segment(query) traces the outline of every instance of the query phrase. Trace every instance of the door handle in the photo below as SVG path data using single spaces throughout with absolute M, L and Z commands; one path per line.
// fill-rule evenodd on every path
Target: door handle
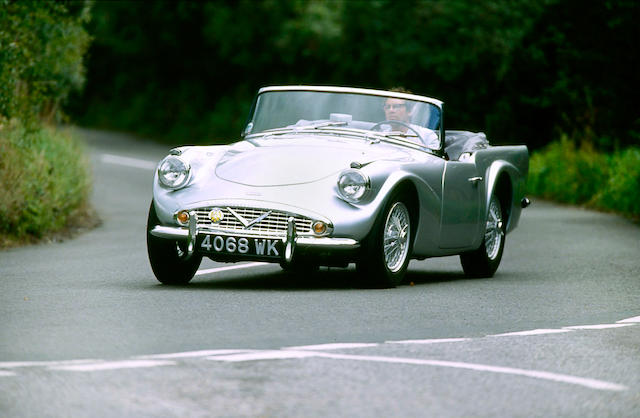
M 468 178 L 468 180 L 471 184 L 476 185 L 481 181 L 484 179 L 481 177 L 470 177 L 472 178 Z

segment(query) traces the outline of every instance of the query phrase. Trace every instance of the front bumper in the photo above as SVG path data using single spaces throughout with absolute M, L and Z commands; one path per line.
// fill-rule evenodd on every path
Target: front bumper
M 299 252 L 306 255 L 336 253 L 348 253 L 360 249 L 360 243 L 356 240 L 348 238 L 320 237 L 298 236 L 296 233 L 295 222 L 294 218 L 289 218 L 286 236 L 278 238 L 284 242 L 285 246 L 284 262 L 291 263 L 295 255 Z M 195 252 L 195 247 L 196 239 L 199 234 L 232 235 L 237 235 L 237 233 L 230 233 L 223 231 L 204 229 L 198 228 L 195 213 L 191 213 L 190 219 L 188 227 L 174 227 L 158 225 L 151 229 L 150 233 L 154 236 L 161 238 L 182 241 L 186 241 L 186 251 L 185 258 L 191 257 Z M 273 239 L 273 236 L 254 236 L 257 238 L 264 238 Z

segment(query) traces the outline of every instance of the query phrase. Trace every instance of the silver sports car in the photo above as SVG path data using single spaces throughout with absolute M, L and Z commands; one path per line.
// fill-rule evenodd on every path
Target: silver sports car
M 147 241 L 149 260 L 157 279 L 164 284 L 186 284 L 194 275 L 204 256 L 223 262 L 257 260 L 278 263 L 287 271 L 309 271 L 321 266 L 345 266 L 355 261 L 359 277 L 373 286 L 393 287 L 402 282 L 410 259 L 459 255 L 464 272 L 471 277 L 492 277 L 500 263 L 507 233 L 517 226 L 522 209 L 530 203 L 523 195 L 528 168 L 527 146 L 491 146 L 483 133 L 443 130 L 443 101 L 407 93 L 354 88 L 307 86 L 265 87 L 259 90 L 240 141 L 228 145 L 175 147 L 158 165 L 153 184 L 153 199 L 148 216 Z

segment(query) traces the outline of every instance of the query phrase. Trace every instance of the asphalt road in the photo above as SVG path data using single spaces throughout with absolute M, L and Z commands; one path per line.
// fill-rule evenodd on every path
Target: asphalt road
M 70 241 L 0 251 L 0 415 L 4 417 L 147 416 L 272 416 L 276 417 L 341 416 L 490 416 L 637 417 L 640 410 L 640 228 L 620 217 L 535 201 L 523 214 L 519 228 L 508 236 L 502 264 L 494 279 L 465 279 L 456 256 L 410 263 L 409 279 L 414 284 L 386 290 L 362 289 L 353 285 L 354 269 L 324 269 L 310 278 L 283 274 L 278 266 L 261 264 L 227 265 L 205 261 L 189 287 L 168 287 L 157 284 L 146 259 L 145 222 L 150 201 L 153 167 L 169 148 L 111 133 L 79 131 L 86 140 L 94 169 L 94 203 L 103 220 L 103 225 Z

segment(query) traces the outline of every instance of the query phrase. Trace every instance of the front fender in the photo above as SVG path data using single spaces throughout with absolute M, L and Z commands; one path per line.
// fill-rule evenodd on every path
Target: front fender
M 444 165 L 435 161 L 429 164 L 421 163 L 411 164 L 402 168 L 395 166 L 389 174 L 389 167 L 380 165 L 373 170 L 367 171 L 372 181 L 372 193 L 374 197 L 365 204 L 352 204 L 343 202 L 351 207 L 354 212 L 353 216 L 359 219 L 356 233 L 359 239 L 363 238 L 369 233 L 395 191 L 408 186 L 416 205 L 414 209 L 417 216 L 414 239 L 414 253 L 427 253 L 437 250 L 439 224 L 441 216 L 442 184 L 442 172 Z M 336 228 L 335 233 L 341 230 Z

